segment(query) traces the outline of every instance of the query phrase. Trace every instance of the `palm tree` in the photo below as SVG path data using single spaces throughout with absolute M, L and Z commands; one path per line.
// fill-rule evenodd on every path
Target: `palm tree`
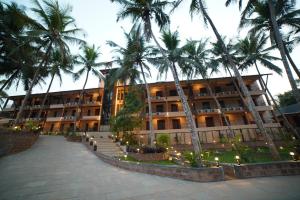
M 280 60 L 281 59 L 270 55 L 270 50 L 274 48 L 265 48 L 268 38 L 265 34 L 258 34 L 252 33 L 245 38 L 238 41 L 235 47 L 238 53 L 242 60 L 240 67 L 241 70 L 243 70 L 253 66 L 254 65 L 259 75 L 259 80 L 262 85 L 270 97 L 276 109 L 282 116 L 285 124 L 288 130 L 292 132 L 298 139 L 299 137 L 297 131 L 293 128 L 286 118 L 284 114 L 282 114 L 277 103 L 274 98 L 267 86 L 267 85 L 263 79 L 258 66 L 257 63 L 258 62 L 263 66 L 281 75 L 282 71 L 279 67 L 272 63 L 272 61 Z M 275 113 L 272 114 L 276 117 Z
M 97 49 L 94 44 L 93 46 L 84 45 L 83 48 L 83 55 L 79 55 L 77 60 L 76 61 L 77 64 L 82 65 L 82 68 L 76 72 L 73 76 L 75 80 L 78 80 L 85 72 L 86 74 L 85 81 L 82 89 L 80 93 L 79 100 L 78 105 L 77 103 L 76 115 L 74 119 L 74 132 L 76 132 L 76 123 L 79 117 L 80 112 L 81 112 L 80 108 L 83 103 L 83 98 L 85 91 L 85 89 L 90 73 L 100 79 L 104 79 L 104 77 L 100 71 L 96 68 L 105 64 L 101 62 L 99 63 L 96 62 L 101 53 L 99 51 L 99 46 Z
M 108 41 L 108 44 L 112 47 L 117 48 L 116 50 L 123 55 L 124 63 L 128 63 L 128 67 L 131 68 L 139 68 L 146 88 L 147 97 L 149 114 L 149 127 L 150 131 L 149 138 L 150 138 L 149 142 L 153 147 L 154 143 L 155 137 L 153 129 L 153 117 L 151 101 L 151 95 L 149 86 L 146 79 L 146 75 L 145 70 L 149 75 L 150 73 L 150 69 L 147 63 L 146 63 L 148 60 L 151 55 L 152 57 L 152 47 L 146 45 L 145 39 L 141 36 L 141 33 L 140 26 L 136 26 L 138 27 L 133 27 L 133 28 L 129 34 L 125 33 L 125 35 L 127 42 L 126 48 L 124 48 L 111 41 Z M 133 77 L 135 76 L 130 76 Z
M 61 53 L 59 50 L 55 50 L 52 52 L 49 73 L 51 77 L 49 85 L 47 90 L 44 96 L 41 106 L 41 108 L 38 114 L 37 118 L 40 119 L 41 116 L 44 109 L 44 106 L 45 104 L 55 76 L 57 76 L 59 79 L 60 85 L 62 82 L 62 73 L 68 74 L 72 74 L 73 65 L 71 64 L 72 60 L 71 61 L 72 58 L 70 54 L 67 58 L 65 54 L 63 57 Z
M 252 1 L 247 2 L 252 6 L 247 7 L 243 12 L 242 17 L 240 24 L 240 28 L 247 26 L 252 26 L 251 30 L 255 32 L 270 32 L 271 42 L 276 44 L 281 56 L 281 59 L 291 86 L 293 94 L 298 103 L 300 100 L 300 92 L 297 87 L 297 85 L 293 76 L 287 60 L 287 49 L 284 44 L 282 35 L 280 29 L 284 26 L 295 28 L 298 28 L 300 24 L 298 18 L 300 14 L 300 10 L 295 10 L 296 1 L 292 0 L 288 0 L 276 1 L 272 0 L 264 1 Z M 299 69 L 296 67 L 293 69 L 300 75 Z M 248 18 L 254 15 L 254 18 Z
M 250 93 L 246 86 L 238 69 L 233 59 L 230 55 L 227 48 L 226 47 L 221 36 L 209 15 L 208 15 L 204 0 L 191 0 L 190 12 L 193 13 L 199 13 L 203 16 L 204 22 L 209 24 L 213 30 L 214 33 L 218 41 L 221 45 L 223 51 L 229 64 L 231 69 L 232 69 L 237 80 L 239 86 L 245 97 L 246 103 L 248 109 L 252 114 L 254 118 L 259 129 L 263 135 L 268 144 L 269 147 L 272 155 L 274 159 L 279 159 L 279 154 L 273 141 L 272 140 L 271 136 L 270 136 L 265 128 L 264 124 L 258 112 L 255 108 L 255 105 L 252 98 Z M 183 0 L 179 0 L 175 6 L 178 6 L 182 1 Z
M 184 94 L 183 90 L 180 85 L 178 77 L 176 75 L 176 71 L 172 64 L 168 59 L 166 54 L 160 45 L 154 34 L 153 34 L 151 21 L 153 18 L 158 25 L 160 29 L 164 28 L 169 22 L 169 16 L 163 11 L 166 7 L 171 5 L 171 2 L 164 0 L 163 1 L 157 0 L 146 0 L 142 1 L 138 0 L 112 0 L 110 1 L 119 3 L 122 7 L 121 11 L 118 14 L 118 19 L 122 19 L 130 17 L 135 23 L 141 21 L 144 27 L 144 32 L 146 39 L 152 38 L 159 49 L 164 58 L 165 63 L 167 63 L 171 70 L 174 80 L 177 91 L 182 103 L 184 111 L 186 115 L 189 127 L 191 133 L 192 141 L 195 152 L 198 156 L 197 157 L 197 161 L 200 166 L 201 164 L 201 159 L 200 157 L 201 147 L 194 120 L 189 106 L 186 98 Z
M 213 92 L 211 86 L 211 85 L 208 79 L 209 77 L 209 73 L 207 72 L 211 71 L 210 74 L 214 73 L 214 72 L 218 71 L 217 64 L 215 60 L 211 58 L 211 51 L 207 46 L 207 40 L 201 40 L 199 41 L 188 41 L 187 44 L 182 47 L 183 52 L 186 57 L 187 55 L 187 62 L 186 62 L 182 65 L 184 73 L 188 75 L 187 76 L 191 78 L 195 77 L 199 75 L 205 80 L 206 86 L 208 89 L 210 96 L 212 96 L 216 104 L 217 108 L 220 112 L 222 119 L 224 119 L 225 124 L 228 128 L 230 133 L 230 137 L 234 137 L 234 133 L 231 127 L 231 125 L 227 119 L 221 106 L 216 96 Z
M 44 49 L 44 54 L 42 57 L 40 62 L 36 68 L 32 83 L 31 83 L 27 92 L 22 102 L 22 104 L 16 118 L 15 123 L 16 125 L 19 121 L 22 113 L 24 109 L 26 103 L 30 95 L 35 82 L 38 79 L 40 71 L 47 66 L 52 51 L 55 48 L 59 49 L 62 53 L 63 56 L 69 49 L 67 42 L 78 43 L 84 43 L 83 41 L 73 36 L 81 32 L 81 30 L 75 27 L 76 28 L 67 29 L 74 24 L 75 20 L 69 15 L 72 9 L 68 4 L 66 7 L 60 7 L 57 1 L 43 1 L 44 7 L 43 7 L 38 0 L 33 0 L 35 7 L 31 9 L 37 16 L 39 18 L 32 25 L 31 30 L 27 31 L 27 36 L 28 40 L 34 39 L 35 41 L 40 40 L 40 43 L 38 43 L 38 49 Z

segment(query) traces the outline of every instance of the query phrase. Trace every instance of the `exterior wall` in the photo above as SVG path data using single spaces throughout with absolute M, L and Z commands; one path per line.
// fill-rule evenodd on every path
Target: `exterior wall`
M 173 82 L 159 82 L 149 84 L 150 88 L 153 114 L 153 126 L 156 133 L 170 133 L 171 140 L 175 142 L 175 138 L 181 138 L 180 140 L 187 142 L 190 138 L 185 116 L 180 99 L 177 95 L 176 89 Z M 225 125 L 213 99 L 208 93 L 206 83 L 202 80 L 194 80 L 189 82 L 183 81 L 181 83 L 194 115 L 199 133 L 207 133 L 207 137 L 202 137 L 203 141 L 210 142 L 217 141 L 221 134 L 228 129 Z M 252 130 L 256 129 L 252 116 L 247 112 L 239 95 L 232 84 L 230 78 L 219 78 L 209 80 L 212 89 L 219 101 L 225 114 L 233 128 L 237 130 L 246 129 Z M 80 94 L 80 90 L 76 91 L 71 91 L 50 93 L 45 111 L 45 117 L 44 131 L 66 131 L 72 129 L 76 109 Z M 100 124 L 104 91 L 103 87 L 102 88 L 87 89 L 82 105 L 80 118 L 76 125 L 81 130 L 98 131 Z M 270 110 L 273 108 L 266 104 L 264 97 L 264 91 L 261 90 L 257 82 L 259 76 L 248 76 L 243 79 L 248 87 L 259 112 L 268 126 L 280 126 L 272 121 Z M 119 81 L 113 89 L 111 112 L 113 117 L 122 107 L 124 96 L 124 85 Z M 39 106 L 42 101 L 43 94 L 37 94 L 32 96 L 29 100 L 24 114 L 24 118 L 31 118 L 34 120 L 39 110 Z M 11 97 L 14 102 L 13 106 L 5 109 L 10 113 L 11 117 L 15 117 L 21 102 L 23 96 Z M 148 134 L 147 125 L 148 116 L 145 109 L 145 122 L 143 130 L 138 130 L 135 132 L 144 135 Z M 159 130 L 159 120 L 164 120 L 164 127 Z M 147 106 L 147 101 L 144 94 L 143 100 Z M 176 124 L 175 120 L 178 120 L 179 124 L 176 129 Z M 129 88 L 125 87 L 125 94 Z M 162 110 L 159 106 L 163 106 Z

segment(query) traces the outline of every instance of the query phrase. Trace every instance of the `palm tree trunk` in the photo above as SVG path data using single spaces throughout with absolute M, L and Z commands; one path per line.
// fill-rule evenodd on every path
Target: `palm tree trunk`
M 291 57 L 289 52 L 287 48 L 286 49 L 286 45 L 284 45 L 285 52 L 288 59 L 290 63 L 293 68 L 293 69 L 297 75 L 300 80 L 300 72 L 296 65 Z
M 205 78 L 206 83 L 206 87 L 207 87 L 210 94 L 213 98 L 217 106 L 217 108 L 220 112 L 220 114 L 224 120 L 227 127 L 228 127 L 230 133 L 230 137 L 231 139 L 234 135 L 234 132 L 231 127 L 231 125 L 228 121 L 226 117 L 218 100 L 215 94 L 214 94 L 210 85 L 208 79 Z
M 195 151 L 197 164 L 200 166 L 202 166 L 201 156 L 200 155 L 202 151 L 200 142 L 196 127 L 195 121 L 186 98 L 184 94 L 183 90 L 180 84 L 179 79 L 173 66 L 169 60 L 167 56 L 155 37 L 153 33 L 152 29 L 150 29 L 151 36 L 155 42 L 160 51 L 163 56 L 164 60 L 166 63 L 170 68 L 173 75 L 174 80 L 178 95 L 180 97 L 187 120 L 189 128 L 191 133 L 191 137 L 194 150 Z
M 153 127 L 153 117 L 151 101 L 151 95 L 149 86 L 146 80 L 143 68 L 141 64 L 140 63 L 140 67 L 144 81 L 145 83 L 147 95 L 148 106 L 149 120 L 150 137 L 150 145 L 153 146 L 154 146 L 154 142 L 155 138 Z
M 228 60 L 230 65 L 233 70 L 236 77 L 239 85 L 245 97 L 246 104 L 249 110 L 252 114 L 254 118 L 259 129 L 263 135 L 270 149 L 271 154 L 274 159 L 278 159 L 281 157 L 280 156 L 273 141 L 271 137 L 266 130 L 264 126 L 264 124 L 258 112 L 255 108 L 255 105 L 249 92 L 231 56 L 230 56 L 228 51 L 220 35 L 213 22 L 207 13 L 205 8 L 202 2 L 202 0 L 199 0 L 199 4 L 202 12 L 204 16 L 207 20 L 212 28 L 214 33 L 217 38 L 217 40 L 221 43 L 222 49 L 224 52 Z
M 271 26 L 273 27 L 275 38 L 276 43 L 280 53 L 284 67 L 292 89 L 293 96 L 295 97 L 296 101 L 300 103 L 300 91 L 298 90 L 296 82 L 293 77 L 292 72 L 289 66 L 288 62 L 286 58 L 286 53 L 284 49 L 284 46 L 277 22 L 275 16 L 275 9 L 272 0 L 268 0 L 268 4 L 270 13 Z
M 282 113 L 277 103 L 267 86 L 264 80 L 261 78 L 262 76 L 256 62 L 255 61 L 255 66 L 258 73 L 260 77 L 261 81 L 263 85 L 270 97 L 274 105 L 275 109 L 279 112 L 282 117 L 284 121 L 284 123 L 287 129 L 293 133 L 293 135 L 299 139 L 300 139 L 300 135 L 298 133 L 289 122 L 285 115 Z
M 79 97 L 79 101 L 77 106 L 74 120 L 74 132 L 76 132 L 76 126 L 77 118 L 79 118 L 79 108 L 81 107 L 82 103 L 82 99 L 85 89 L 89 75 L 90 70 L 87 70 L 86 78 L 82 89 Z
M 44 109 L 44 106 L 46 101 L 51 87 L 55 76 L 55 74 L 52 74 L 51 80 L 45 95 L 43 100 L 41 106 L 38 116 L 38 118 L 39 120 Z

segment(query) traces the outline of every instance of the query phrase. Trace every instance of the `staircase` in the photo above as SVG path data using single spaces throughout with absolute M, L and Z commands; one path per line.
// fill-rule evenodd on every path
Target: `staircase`
M 110 132 L 110 126 L 108 125 L 101 125 L 100 128 L 100 132 L 89 132 L 88 135 L 90 136 L 94 136 L 94 141 L 96 141 L 97 145 L 97 151 L 105 155 L 112 157 L 119 157 L 124 155 L 123 151 L 121 149 L 117 144 L 113 142 L 113 140 L 108 137 L 112 135 L 112 132 Z

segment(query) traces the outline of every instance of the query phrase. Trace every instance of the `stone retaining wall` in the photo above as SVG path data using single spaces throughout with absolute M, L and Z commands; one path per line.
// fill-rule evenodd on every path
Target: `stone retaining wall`
M 24 132 L 11 132 L 4 130 L 0 130 L 0 157 L 3 156 L 11 154 L 20 152 L 28 149 L 35 143 L 39 136 L 39 134 L 38 133 Z
M 145 154 L 135 153 L 128 153 L 128 155 L 132 156 L 134 158 L 139 161 L 155 161 L 164 160 L 168 159 L 168 158 L 167 154 L 163 153 L 149 153 Z
M 242 165 L 235 165 L 233 166 L 235 175 L 237 178 L 251 178 L 256 177 L 273 176 L 277 176 L 296 175 L 300 175 L 300 163 L 298 160 L 297 162 L 293 161 L 285 161 L 287 162 L 283 162 L 263 163 L 250 164 Z
M 114 166 L 124 169 L 132 171 L 150 174 L 169 177 L 186 180 L 199 182 L 203 182 L 224 181 L 224 173 L 222 167 L 218 168 L 217 167 L 207 168 L 190 168 L 178 166 L 167 166 L 154 164 L 142 163 L 123 161 L 116 158 L 112 158 L 102 154 L 98 152 L 94 152 L 101 160 Z M 92 147 L 85 142 L 84 142 L 87 147 L 92 151 Z

